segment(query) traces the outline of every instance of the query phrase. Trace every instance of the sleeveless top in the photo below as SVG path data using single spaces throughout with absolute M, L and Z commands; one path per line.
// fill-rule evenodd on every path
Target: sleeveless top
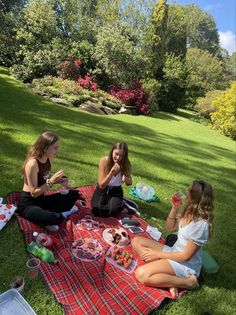
M 120 171 L 117 175 L 112 177 L 108 185 L 109 186 L 111 187 L 116 186 L 121 186 L 122 184 L 122 175 Z
M 51 164 L 49 159 L 46 159 L 48 160 L 44 163 L 43 163 L 38 160 L 37 161 L 39 171 L 38 172 L 38 187 L 44 185 L 46 181 L 49 177 L 50 179 L 51 174 L 50 169 L 51 171 Z

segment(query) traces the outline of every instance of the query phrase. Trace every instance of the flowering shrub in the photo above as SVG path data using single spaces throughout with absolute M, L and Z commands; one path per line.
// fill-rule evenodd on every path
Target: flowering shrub
M 75 80 L 77 77 L 79 73 L 81 63 L 80 59 L 74 61 L 70 58 L 68 58 L 68 59 L 60 63 L 59 68 L 59 75 L 62 79 L 66 79 Z
M 229 89 L 227 90 L 214 100 L 213 101 L 213 105 L 215 110 L 214 112 L 210 114 L 212 123 L 214 129 L 218 129 L 219 130 L 226 135 L 236 140 L 236 101 L 235 97 L 236 93 L 236 81 L 234 81 L 231 85 Z
M 126 104 L 126 105 L 136 107 L 138 113 L 147 115 L 149 113 L 150 109 L 150 105 L 148 95 L 142 88 L 141 83 L 138 81 L 133 82 L 133 83 L 131 87 L 124 89 L 120 89 L 118 85 L 117 84 L 113 84 L 113 85 L 109 87 L 109 93 L 113 96 L 114 96 Z
M 90 76 L 92 75 L 88 72 L 84 78 L 81 77 L 83 76 L 79 76 L 77 79 L 77 81 L 80 85 L 81 86 L 86 89 L 88 89 L 94 91 L 98 88 L 97 83 L 96 83 L 94 78 Z

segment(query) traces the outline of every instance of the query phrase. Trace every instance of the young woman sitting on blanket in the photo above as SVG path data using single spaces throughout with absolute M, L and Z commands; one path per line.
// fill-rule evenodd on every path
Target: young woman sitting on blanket
M 50 132 L 43 132 L 38 138 L 29 151 L 23 165 L 22 172 L 24 180 L 23 191 L 21 192 L 20 199 L 16 212 L 21 216 L 30 221 L 37 224 L 41 224 L 47 226 L 49 230 L 57 230 L 60 223 L 70 214 L 78 210 L 78 208 L 74 205 L 79 196 L 79 192 L 76 190 L 69 190 L 67 194 L 58 193 L 50 195 L 44 195 L 44 193 L 50 189 L 55 183 L 65 184 L 68 180 L 62 169 L 52 175 L 51 172 L 51 163 L 56 156 L 60 145 L 58 136 Z
M 181 203 L 177 205 L 172 202 L 172 207 L 166 221 L 166 229 L 171 232 L 178 224 L 178 239 L 172 248 L 150 239 L 139 237 L 135 237 L 132 241 L 132 247 L 146 264 L 142 265 L 136 270 L 135 274 L 138 281 L 148 286 L 159 287 L 168 287 L 173 297 L 178 297 L 178 292 L 177 288 L 181 288 L 192 289 L 198 286 L 198 282 L 197 277 L 199 276 L 202 264 L 202 247 L 207 241 L 212 232 L 213 212 L 213 190 L 210 184 L 201 180 L 195 180 L 190 186 L 186 194 L 186 204 L 182 214 L 179 215 L 179 221 L 177 216 Z
M 128 158 L 128 145 L 124 142 L 117 142 L 111 149 L 108 156 L 105 156 L 100 159 L 99 166 L 99 177 L 97 186 L 92 198 L 92 210 L 95 216 L 106 217 L 119 215 L 118 214 L 124 209 L 122 184 L 124 183 L 127 185 L 132 185 L 131 169 L 131 165 Z

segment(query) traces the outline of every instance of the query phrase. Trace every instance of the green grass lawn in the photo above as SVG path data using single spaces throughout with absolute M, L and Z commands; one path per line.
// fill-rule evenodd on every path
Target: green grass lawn
M 163 310 L 157 313 L 168 315 L 196 315 L 209 310 L 213 315 L 236 314 L 236 275 L 235 271 L 236 251 L 236 217 L 235 213 L 236 195 L 235 175 L 236 167 L 236 149 L 235 142 L 213 130 L 201 123 L 196 115 L 186 111 L 181 111 L 177 114 L 159 113 L 154 117 L 121 115 L 109 116 L 99 116 L 54 104 L 33 94 L 26 86 L 10 77 L 6 69 L 0 67 L 0 167 L 1 173 L 0 196 L 4 196 L 11 191 L 18 191 L 22 189 L 21 167 L 28 147 L 41 132 L 48 130 L 56 132 L 61 137 L 61 148 L 57 159 L 54 164 L 54 171 L 62 168 L 77 185 L 95 184 L 97 179 L 98 162 L 100 157 L 108 153 L 111 145 L 119 139 L 128 142 L 132 168 L 134 184 L 140 181 L 147 183 L 154 187 L 161 200 L 160 203 L 147 204 L 143 202 L 139 202 L 142 214 L 150 223 L 163 229 L 164 223 L 170 207 L 170 196 L 177 189 L 185 190 L 193 179 L 205 179 L 213 185 L 215 193 L 215 218 L 214 235 L 206 247 L 217 260 L 220 266 L 219 272 L 214 275 L 204 275 L 205 283 L 201 289 L 191 292 L 178 301 L 171 303 Z M 14 218 L 0 233 L 0 293 L 8 289 L 11 279 L 18 275 L 26 276 L 26 286 L 23 295 L 38 314 L 63 314 L 63 310 L 40 279 L 32 280 L 28 279 L 25 264 L 27 259 L 22 236 Z M 124 192 L 128 194 L 127 187 Z

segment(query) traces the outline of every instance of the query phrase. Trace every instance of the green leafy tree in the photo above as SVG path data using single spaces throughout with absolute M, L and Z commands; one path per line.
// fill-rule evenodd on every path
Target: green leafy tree
M 168 11 L 167 31 L 166 40 L 166 49 L 167 53 L 173 54 L 176 56 L 181 56 L 184 60 L 186 55 L 187 47 L 187 27 L 186 14 L 183 6 L 170 6 L 169 4 Z
M 215 110 L 211 115 L 211 119 L 213 126 L 213 128 L 220 130 L 226 135 L 232 137 L 235 141 L 236 139 L 236 97 L 235 99 L 236 91 L 236 82 L 233 82 L 228 90 L 220 96 L 213 101 L 213 103 Z
M 174 54 L 169 54 L 165 57 L 166 61 L 163 70 L 163 79 L 161 82 L 161 92 L 160 90 L 161 95 L 159 103 L 159 109 L 163 111 L 172 112 L 176 112 L 177 108 L 182 107 L 184 102 L 185 93 L 186 85 L 186 68 L 185 63 L 180 56 L 174 56 Z
M 144 52 L 147 57 L 149 61 L 149 65 L 147 73 L 149 77 L 157 79 L 161 79 L 164 73 L 162 72 L 165 61 L 166 46 L 167 26 L 168 12 L 168 8 L 165 0 L 160 0 L 155 7 L 148 26 L 146 37 L 146 41 L 144 47 Z
M 205 95 L 205 93 L 211 90 L 217 90 L 215 89 L 224 90 L 227 86 L 227 82 L 225 77 L 223 68 L 222 63 L 218 58 L 213 56 L 206 51 L 201 50 L 197 48 L 191 48 L 187 50 L 186 58 L 187 76 L 187 102 L 194 105 L 197 98 Z
M 209 14 L 193 4 L 185 6 L 186 13 L 187 17 L 187 29 L 188 48 L 197 48 L 208 51 L 211 54 L 220 57 L 220 52 L 219 37 L 215 21 L 212 15 Z
M 236 52 L 233 52 L 231 56 L 230 57 L 227 51 L 225 51 L 223 55 L 223 59 L 225 67 L 226 75 L 227 75 L 229 80 L 232 81 L 236 81 Z
M 36 77 L 41 77 L 47 74 L 56 74 L 56 67 L 64 56 L 63 44 L 58 36 L 56 24 L 56 14 L 52 3 L 48 0 L 30 0 L 26 6 L 22 9 L 22 20 L 21 27 L 18 28 L 16 38 L 20 46 L 20 48 L 17 54 L 17 61 L 12 68 L 12 73 L 17 77 L 24 81 L 30 81 Z
M 97 42 L 93 56 L 96 61 L 96 66 L 95 73 L 97 76 L 99 85 L 102 85 L 102 80 L 104 80 L 104 84 L 107 86 L 113 83 L 117 83 L 122 86 L 129 85 L 132 81 L 137 79 L 141 77 L 145 60 L 144 62 L 139 53 L 135 48 L 132 41 L 128 38 L 123 35 L 120 30 L 116 28 L 104 27 L 97 36 Z
M 17 0 L 0 1 L 0 30 L 1 28 L 0 37 L 0 64 L 10 67 L 14 62 L 16 58 L 16 52 L 20 49 L 16 40 L 16 29 L 19 24 L 19 13 L 24 4 L 25 1 Z

